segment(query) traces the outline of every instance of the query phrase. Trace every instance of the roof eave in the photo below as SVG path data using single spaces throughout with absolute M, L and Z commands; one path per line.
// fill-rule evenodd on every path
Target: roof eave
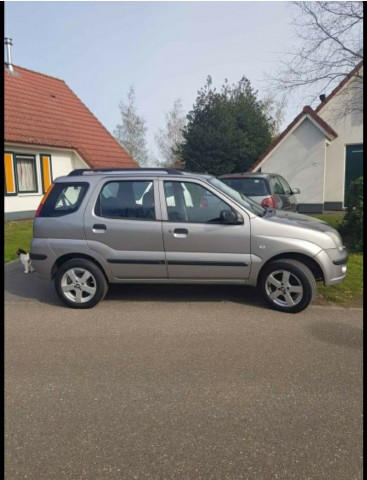
M 361 60 L 356 66 L 334 89 L 325 99 L 324 101 L 319 104 L 315 110 L 316 113 L 319 113 L 337 94 L 349 81 L 353 79 L 362 67 L 363 65 L 363 60 Z
M 320 118 L 310 106 L 305 106 L 300 114 L 295 117 L 295 118 L 288 126 L 273 142 L 263 154 L 248 171 L 252 172 L 261 167 L 266 161 L 271 153 L 273 153 L 306 119 L 310 120 L 323 134 L 329 142 L 335 139 L 339 135 L 322 119 Z

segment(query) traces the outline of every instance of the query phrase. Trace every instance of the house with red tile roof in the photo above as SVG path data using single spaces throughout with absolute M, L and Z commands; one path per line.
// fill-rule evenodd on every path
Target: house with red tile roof
M 54 178 L 64 175 L 77 168 L 100 168 L 104 167 L 139 168 L 137 164 L 132 158 L 67 85 L 63 80 L 17 66 L 6 65 L 4 74 L 5 126 L 4 132 L 5 138 L 4 161 L 5 183 L 5 220 L 28 218 L 32 218 L 44 194 Z
M 348 188 L 351 182 L 363 174 L 363 81 L 363 64 L 361 61 L 340 83 L 328 96 L 324 95 L 320 96 L 321 102 L 315 110 L 308 106 L 304 108 L 253 165 L 250 170 L 254 172 L 259 171 L 279 174 L 285 177 L 291 186 L 300 188 L 301 193 L 297 195 L 300 213 L 319 213 L 325 210 L 342 210 L 348 206 Z

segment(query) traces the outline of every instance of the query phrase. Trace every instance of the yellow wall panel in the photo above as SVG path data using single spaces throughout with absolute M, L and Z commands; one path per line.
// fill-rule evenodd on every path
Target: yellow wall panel
M 5 153 L 4 156 L 5 178 L 6 193 L 9 194 L 14 194 L 16 193 L 15 184 L 14 172 L 13 159 L 13 155 L 9 153 Z
M 51 164 L 50 166 L 51 158 L 48 156 L 42 156 L 42 164 L 43 184 L 43 191 L 46 192 L 52 182 L 51 173 Z

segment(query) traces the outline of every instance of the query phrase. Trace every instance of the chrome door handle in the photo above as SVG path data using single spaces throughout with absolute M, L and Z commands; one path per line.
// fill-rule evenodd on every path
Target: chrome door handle
M 173 233 L 173 236 L 176 238 L 186 238 L 188 235 L 188 230 L 184 228 L 177 228 L 173 230 L 169 230 L 169 233 Z
M 94 224 L 92 228 L 94 234 L 95 233 L 105 233 L 107 229 L 106 225 L 104 224 Z

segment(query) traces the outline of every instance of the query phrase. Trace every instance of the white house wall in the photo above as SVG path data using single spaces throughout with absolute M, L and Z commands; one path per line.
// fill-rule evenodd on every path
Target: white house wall
M 30 154 L 36 156 L 38 193 L 19 193 L 15 196 L 4 196 L 4 205 L 5 219 L 12 219 L 29 218 L 36 211 L 43 196 L 40 160 L 40 154 L 51 154 L 52 178 L 54 179 L 60 176 L 66 175 L 72 170 L 76 168 L 89 168 L 85 162 L 80 158 L 76 152 L 69 150 L 52 149 L 48 147 L 20 146 L 12 144 L 5 144 L 4 150 L 10 152 L 17 154 Z
M 281 144 L 270 153 L 264 164 L 261 168 L 262 172 L 277 173 L 283 176 L 293 188 L 298 188 L 302 191 L 297 197 L 301 212 L 315 212 L 322 211 L 324 199 L 325 155 L 326 142 L 325 137 L 319 129 L 309 120 L 305 119 Z
M 338 137 L 332 141 L 327 150 L 326 163 L 325 196 L 325 202 L 339 203 L 341 208 L 344 198 L 345 169 L 346 157 L 346 146 L 353 144 L 363 144 L 363 116 L 362 112 L 349 113 L 342 118 L 340 113 L 348 107 L 348 104 L 363 105 L 362 89 L 357 90 L 352 88 L 353 93 L 352 98 L 348 96 L 348 91 L 345 87 L 339 94 L 322 108 L 319 112 L 319 116 L 324 120 L 338 133 Z

